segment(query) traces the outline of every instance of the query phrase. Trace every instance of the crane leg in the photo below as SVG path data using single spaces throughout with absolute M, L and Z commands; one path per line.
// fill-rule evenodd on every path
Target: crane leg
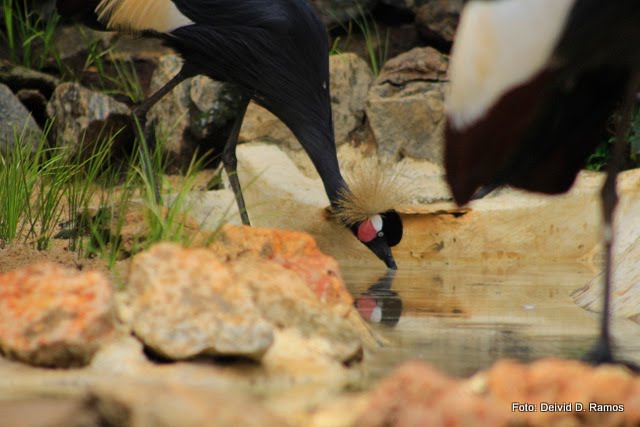
M 153 187 L 156 204 L 160 202 L 161 198 L 158 178 L 150 162 L 150 153 L 147 141 L 152 138 L 152 128 L 147 129 L 146 123 L 148 111 L 162 98 L 179 84 L 193 75 L 183 67 L 173 78 L 157 91 L 134 108 L 133 107 L 132 113 L 135 130 L 139 141 L 139 153 L 146 177 L 149 182 Z
M 604 223 L 603 229 L 605 250 L 604 297 L 600 328 L 600 335 L 596 344 L 586 357 L 588 361 L 598 364 L 605 363 L 621 363 L 638 372 L 638 367 L 631 363 L 617 361 L 614 357 L 612 347 L 612 339 L 610 331 L 612 274 L 613 262 L 614 228 L 614 213 L 619 199 L 616 186 L 617 182 L 617 176 L 625 161 L 625 148 L 633 111 L 638 80 L 636 75 L 628 89 L 616 128 L 616 135 L 611 158 L 608 167 L 606 179 L 601 191 L 601 198 Z
M 243 225 L 250 225 L 250 223 L 245 204 L 239 179 L 237 173 L 237 164 L 236 149 L 238 142 L 239 135 L 242 123 L 250 100 L 247 96 L 243 96 L 240 102 L 239 110 L 232 127 L 231 131 L 224 148 L 222 155 L 222 162 L 228 177 L 235 197 Z

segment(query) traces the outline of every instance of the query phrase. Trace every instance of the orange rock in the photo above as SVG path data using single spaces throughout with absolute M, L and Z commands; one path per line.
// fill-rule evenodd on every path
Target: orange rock
M 509 360 L 498 361 L 490 370 L 480 373 L 468 381 L 451 379 L 423 363 L 413 362 L 405 364 L 384 380 L 374 389 L 369 398 L 369 405 L 358 420 L 357 426 L 386 426 L 390 427 L 411 426 L 484 426 L 489 427 L 512 426 L 569 427 L 640 426 L 640 379 L 623 368 L 615 366 L 594 367 L 580 362 L 550 358 L 527 364 Z M 529 412 L 525 407 L 513 409 L 514 402 L 529 407 Z M 556 411 L 547 410 L 554 405 L 568 405 L 563 408 L 556 406 Z M 583 404 L 583 411 L 579 410 L 576 404 Z
M 110 336 L 113 331 L 112 310 L 112 289 L 110 283 L 101 273 L 93 271 L 83 272 L 62 267 L 52 263 L 40 263 L 15 271 L 0 275 L 0 351 L 9 356 L 36 365 L 55 367 L 77 366 L 87 364 L 102 342 Z
M 222 229 L 219 237 L 211 247 L 218 255 L 229 260 L 250 257 L 271 260 L 292 271 L 299 275 L 315 293 L 318 299 L 329 306 L 344 306 L 343 315 L 346 316 L 353 303 L 353 297 L 346 289 L 340 273 L 337 261 L 333 258 L 321 252 L 313 238 L 305 232 L 241 226 L 225 225 Z
M 496 400 L 495 406 L 510 406 L 515 401 L 534 405 L 536 411 L 526 412 L 514 411 L 512 422 L 535 426 L 636 426 L 640 421 L 637 406 L 640 401 L 640 381 L 624 368 L 615 366 L 605 366 L 594 367 L 578 361 L 550 358 L 537 361 L 528 365 L 513 361 L 499 362 L 486 374 L 488 379 L 488 395 Z M 556 411 L 544 410 L 550 407 L 546 404 L 572 405 Z M 599 411 L 608 407 L 598 406 L 590 409 L 590 404 L 600 405 L 604 404 L 617 405 L 612 411 Z M 577 404 L 583 405 L 583 411 L 578 410 Z M 515 393 L 510 394 L 509 389 Z
M 509 411 L 486 404 L 483 398 L 462 387 L 462 381 L 450 378 L 431 367 L 419 362 L 410 362 L 403 365 L 377 386 L 372 393 L 369 405 L 355 424 L 360 427 L 387 426 L 391 427 L 416 426 L 442 427 L 467 426 L 485 426 L 498 427 L 507 425 Z

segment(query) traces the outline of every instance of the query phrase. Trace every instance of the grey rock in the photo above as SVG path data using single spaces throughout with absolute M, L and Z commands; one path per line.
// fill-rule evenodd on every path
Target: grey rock
M 416 48 L 389 61 L 383 69 L 375 85 L 371 88 L 367 102 L 367 116 L 378 146 L 379 153 L 388 157 L 399 157 L 406 156 L 418 159 L 426 159 L 441 165 L 443 153 L 443 135 L 445 122 L 444 95 L 446 88 L 446 76 L 447 58 L 432 48 Z
M 8 86 L 0 83 L 0 152 L 5 153 L 19 140 L 21 144 L 29 144 L 36 148 L 43 136 L 41 130 L 27 109 L 13 93 Z
M 258 312 L 248 287 L 235 283 L 229 270 L 223 266 L 213 253 L 204 249 L 186 249 L 170 244 L 160 244 L 136 256 L 131 267 L 128 287 L 130 306 L 125 310 L 131 312 L 131 327 L 136 336 L 156 352 L 171 359 L 184 359 L 203 354 L 240 356 L 260 359 L 273 343 L 273 328 Z
M 54 119 L 54 131 L 59 140 L 66 146 L 73 150 L 93 145 L 102 135 L 109 134 L 110 130 L 116 131 L 130 123 L 130 110 L 128 106 L 115 100 L 107 95 L 92 91 L 77 83 L 63 83 L 56 88 L 47 106 L 48 116 Z

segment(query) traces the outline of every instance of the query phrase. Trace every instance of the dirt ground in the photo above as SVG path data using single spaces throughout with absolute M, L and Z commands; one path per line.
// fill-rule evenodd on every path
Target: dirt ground
M 36 249 L 34 244 L 14 244 L 0 247 L 0 274 L 5 273 L 33 264 L 43 262 L 51 262 L 71 268 L 75 268 L 81 270 L 98 270 L 115 279 L 126 277 L 129 262 L 127 260 L 119 261 L 113 271 L 110 270 L 104 260 L 98 257 L 89 258 L 83 257 L 79 257 L 78 253 L 74 252 L 68 250 L 68 240 L 53 240 L 50 249 L 44 251 L 40 251 Z

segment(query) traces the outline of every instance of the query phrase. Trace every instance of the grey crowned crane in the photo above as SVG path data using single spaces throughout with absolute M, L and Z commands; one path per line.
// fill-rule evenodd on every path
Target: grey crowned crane
M 196 75 L 205 75 L 217 80 L 234 84 L 243 95 L 242 105 L 222 154 L 222 161 L 235 194 L 243 223 L 249 225 L 237 171 L 236 147 L 241 126 L 248 103 L 252 100 L 273 113 L 291 129 L 312 161 L 323 182 L 332 209 L 357 238 L 390 268 L 395 269 L 396 265 L 390 248 L 398 244 L 402 237 L 402 222 L 394 207 L 385 202 L 395 199 L 392 194 L 388 200 L 383 194 L 377 200 L 353 205 L 350 201 L 363 199 L 357 194 L 353 194 L 344 180 L 339 167 L 333 130 L 329 84 L 328 36 L 324 27 L 306 0 L 57 0 L 58 10 L 64 15 L 73 15 L 93 25 L 160 38 L 182 56 L 184 64 L 180 72 L 162 88 L 135 108 L 134 115 L 142 124 L 149 109 L 160 99 L 182 81 Z M 348 214 L 340 215 L 346 209 Z
M 616 177 L 623 159 L 624 147 L 637 87 L 640 64 L 640 0 L 505 0 L 483 1 L 472 0 L 464 8 L 450 64 L 451 93 L 448 99 L 445 160 L 448 181 L 457 204 L 466 204 L 479 187 L 506 185 L 549 194 L 561 193 L 570 189 L 579 171 L 602 138 L 608 119 L 622 101 L 622 115 L 617 126 L 616 141 L 602 193 L 606 255 L 604 300 L 599 341 L 586 358 L 597 363 L 613 361 L 609 324 L 613 229 L 613 213 L 617 202 Z

